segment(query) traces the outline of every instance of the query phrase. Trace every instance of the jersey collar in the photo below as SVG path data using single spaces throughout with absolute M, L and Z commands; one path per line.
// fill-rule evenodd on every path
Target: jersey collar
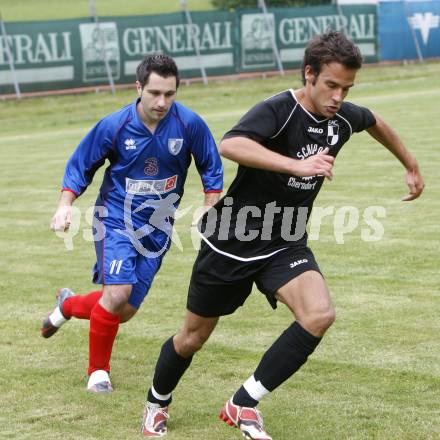
M 141 97 L 139 97 L 134 101 L 133 106 L 133 110 L 134 116 L 139 126 L 143 128 L 145 130 L 151 135 L 157 134 L 158 132 L 161 128 L 163 124 L 167 121 L 170 116 L 170 115 L 174 110 L 175 106 L 175 102 L 173 102 L 173 103 L 165 117 L 159 121 L 159 122 L 154 133 L 152 133 L 150 129 L 145 125 L 140 117 L 138 112 L 137 110 L 137 106 L 140 101 Z
M 306 109 L 300 102 L 297 98 L 293 89 L 289 89 L 290 92 L 295 100 L 300 106 L 307 115 L 317 123 L 321 123 L 324 122 L 330 118 L 325 118 L 320 120 L 313 114 Z

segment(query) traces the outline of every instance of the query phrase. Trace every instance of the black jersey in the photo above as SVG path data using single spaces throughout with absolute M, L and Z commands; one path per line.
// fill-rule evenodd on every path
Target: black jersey
M 244 262 L 266 258 L 288 247 L 306 245 L 307 237 L 305 226 L 310 215 L 313 203 L 324 181 L 324 176 L 301 177 L 239 165 L 237 174 L 225 196 L 203 218 L 199 226 L 204 241 L 217 252 Z M 375 119 L 370 110 L 350 103 L 343 103 L 338 113 L 330 119 L 315 115 L 306 110 L 298 101 L 293 90 L 288 90 L 271 97 L 258 104 L 242 117 L 238 124 L 225 134 L 224 138 L 247 137 L 275 152 L 301 161 L 329 146 L 329 154 L 335 157 L 354 132 L 359 132 L 375 124 Z

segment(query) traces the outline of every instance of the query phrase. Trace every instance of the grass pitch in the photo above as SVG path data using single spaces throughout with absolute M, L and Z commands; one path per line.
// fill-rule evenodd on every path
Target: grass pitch
M 326 183 L 315 205 L 321 207 L 355 207 L 361 214 L 360 224 L 344 238 L 344 244 L 336 244 L 332 215 L 324 219 L 318 239 L 310 242 L 330 287 L 339 317 L 307 364 L 297 374 L 261 403 L 267 429 L 278 440 L 351 439 L 411 440 L 440 438 L 440 320 L 439 230 L 440 192 L 438 184 L 440 63 L 399 67 L 365 67 L 348 99 L 377 111 L 398 130 L 408 147 L 417 155 L 427 185 L 422 199 L 405 204 L 399 200 L 407 192 L 400 163 L 366 134 L 355 135 L 337 158 L 334 181 Z M 73 320 L 48 341 L 39 336 L 40 319 L 53 307 L 55 288 L 66 285 L 81 293 L 91 290 L 90 274 L 94 259 L 93 245 L 82 238 L 83 231 L 91 228 L 82 215 L 79 233 L 73 239 L 74 251 L 67 251 L 62 240 L 49 231 L 49 222 L 56 205 L 64 164 L 79 140 L 98 119 L 134 99 L 135 89 L 111 96 L 106 93 L 25 100 L 18 102 L 0 102 L 1 127 L 0 202 L 0 291 L 2 310 L 0 321 L 0 439 L 79 439 L 84 440 L 137 439 L 144 398 L 162 342 L 177 330 L 185 314 L 186 291 L 195 252 L 190 239 L 190 215 L 176 222 L 183 251 L 174 246 L 167 256 L 147 299 L 136 318 L 120 327 L 112 360 L 112 378 L 116 392 L 106 397 L 85 393 L 88 322 Z M 173 396 L 169 440 L 225 440 L 242 438 L 238 432 L 216 419 L 224 400 L 252 373 L 263 352 L 293 319 L 282 305 L 274 313 L 256 290 L 241 310 L 221 322 L 204 349 L 198 355 Z M 252 104 L 282 89 L 299 86 L 299 81 L 290 75 L 286 77 L 184 86 L 179 91 L 179 100 L 202 114 L 218 140 Z M 361 215 L 370 204 L 385 208 L 384 237 L 375 243 L 361 240 L 362 229 L 367 227 Z M 198 205 L 202 200 L 200 180 L 192 167 L 181 208 Z M 99 171 L 92 186 L 77 202 L 83 212 L 93 204 L 102 175 Z M 232 180 L 237 166 L 225 160 L 226 184 Z

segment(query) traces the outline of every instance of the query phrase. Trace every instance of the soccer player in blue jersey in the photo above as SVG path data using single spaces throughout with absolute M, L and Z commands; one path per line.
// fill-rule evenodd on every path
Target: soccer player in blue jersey
M 209 207 L 216 203 L 223 186 L 223 169 L 216 145 L 209 128 L 197 114 L 175 101 L 179 80 L 178 68 L 172 58 L 157 53 L 147 57 L 138 65 L 136 86 L 139 96 L 135 102 L 104 118 L 85 136 L 67 163 L 63 180 L 60 200 L 50 226 L 55 231 L 66 231 L 70 226 L 72 204 L 86 189 L 91 182 L 95 172 L 105 161 L 109 161 L 97 199 L 94 219 L 96 262 L 93 272 L 93 282 L 102 285 L 102 289 L 83 295 L 75 295 L 68 287 L 58 290 L 55 310 L 42 322 L 41 335 L 48 339 L 71 317 L 90 320 L 88 381 L 87 389 L 92 392 L 112 392 L 112 387 L 109 376 L 112 348 L 120 323 L 128 321 L 135 315 L 149 290 L 166 252 L 170 248 L 174 213 L 184 192 L 184 185 L 192 156 L 200 174 L 205 194 L 204 206 Z

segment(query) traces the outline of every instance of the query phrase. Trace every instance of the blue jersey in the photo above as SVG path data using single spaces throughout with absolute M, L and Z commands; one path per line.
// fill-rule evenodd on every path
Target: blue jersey
M 62 184 L 64 190 L 69 190 L 80 196 L 91 182 L 96 171 L 107 159 L 110 164 L 106 169 L 96 205 L 107 209 L 95 209 L 94 229 L 97 234 L 94 238 L 97 259 L 93 272 L 93 281 L 98 284 L 132 284 L 132 291 L 128 302 L 135 308 L 139 307 L 150 289 L 154 276 L 159 269 L 164 255 L 171 245 L 174 212 L 180 203 L 189 166 L 193 156 L 205 192 L 221 192 L 223 185 L 223 169 L 216 145 L 209 128 L 199 116 L 179 103 L 174 102 L 166 116 L 159 122 L 154 133 L 145 126 L 137 112 L 138 100 L 99 121 L 80 143 L 67 163 Z
M 135 102 L 104 118 L 84 137 L 67 163 L 63 180 L 62 187 L 80 196 L 91 182 L 95 171 L 108 159 L 110 164 L 106 170 L 97 204 L 103 204 L 110 208 L 109 218 L 123 218 L 124 206 L 129 198 L 132 213 L 136 223 L 143 223 L 154 211 L 154 201 L 162 201 L 168 197 L 173 209 L 177 208 L 184 191 L 184 182 L 193 156 L 205 192 L 220 192 L 223 187 L 223 169 L 215 142 L 209 129 L 203 120 L 195 113 L 179 103 L 174 102 L 166 116 L 159 122 L 155 132 L 151 133 L 141 120 L 136 109 L 139 97 Z

